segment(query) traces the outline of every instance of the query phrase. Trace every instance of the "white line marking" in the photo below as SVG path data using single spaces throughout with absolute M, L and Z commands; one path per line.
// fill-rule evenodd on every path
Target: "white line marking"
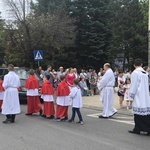
M 125 123 L 126 124 L 134 125 L 133 117 L 132 116 L 115 116 L 114 120 L 113 118 L 109 119 L 110 121 L 119 122 L 119 123 Z M 101 115 L 100 113 L 97 113 L 97 114 L 89 114 L 89 115 L 87 115 L 88 117 L 98 118 L 99 115 Z M 129 119 L 129 120 L 122 120 L 122 119 Z M 120 118 L 121 120 L 119 120 Z M 117 118 L 115 119 L 115 118 Z M 131 120 L 130 120 L 131 119 Z

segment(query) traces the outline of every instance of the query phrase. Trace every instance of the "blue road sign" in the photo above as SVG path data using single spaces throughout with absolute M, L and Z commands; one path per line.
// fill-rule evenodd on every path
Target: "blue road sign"
M 37 61 L 42 61 L 43 59 L 43 51 L 41 50 L 34 50 L 34 60 Z

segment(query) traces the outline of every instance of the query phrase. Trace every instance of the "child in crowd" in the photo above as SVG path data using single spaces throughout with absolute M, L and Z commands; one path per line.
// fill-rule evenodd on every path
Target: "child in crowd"
M 84 77 L 82 77 L 80 82 L 79 83 L 81 90 L 82 96 L 88 96 L 88 88 Z
M 3 78 L 4 77 L 0 76 L 0 113 L 2 110 L 1 106 L 2 108 L 2 106 L 4 94 L 4 89 L 2 85 L 3 83 Z
M 118 92 L 119 100 L 120 108 L 123 108 L 124 92 L 124 84 L 126 79 L 125 78 L 123 72 L 123 70 L 119 70 L 118 73 L 119 71 L 118 78 Z
M 56 102 L 57 103 L 56 110 L 56 118 L 53 120 L 58 121 L 64 121 L 68 120 L 68 107 L 70 104 L 70 98 L 69 93 L 70 95 L 70 89 L 68 85 L 65 81 L 65 75 L 61 75 L 60 78 L 61 82 L 58 85 L 56 93 L 57 97 Z
M 132 100 L 130 96 L 129 97 L 130 83 L 131 83 L 130 78 L 127 78 L 125 82 L 124 89 L 125 87 L 124 100 L 126 100 L 126 102 L 127 110 L 132 108 Z
M 82 106 L 82 101 L 81 90 L 79 86 L 78 87 L 79 79 L 75 78 L 77 79 L 74 79 L 74 86 L 71 91 L 70 96 L 72 99 L 72 116 L 70 120 L 67 122 L 74 122 L 76 112 L 78 114 L 79 120 L 77 123 L 81 123 L 79 124 L 83 125 L 83 121 L 82 116 L 80 110 L 80 109 Z
M 54 90 L 52 85 L 50 81 L 49 82 L 50 76 L 48 75 L 47 74 L 44 78 L 44 82 L 41 89 L 41 97 L 44 101 L 44 106 L 43 113 L 42 117 L 46 117 L 49 116 L 49 119 L 53 119 L 54 117 L 55 112 L 54 107 L 54 102 L 53 104 L 54 98 L 53 99 L 54 91 Z

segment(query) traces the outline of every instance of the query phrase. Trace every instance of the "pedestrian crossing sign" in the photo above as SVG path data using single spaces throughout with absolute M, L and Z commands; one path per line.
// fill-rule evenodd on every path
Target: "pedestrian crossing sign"
M 34 60 L 37 61 L 42 61 L 43 59 L 43 51 L 41 50 L 34 50 Z

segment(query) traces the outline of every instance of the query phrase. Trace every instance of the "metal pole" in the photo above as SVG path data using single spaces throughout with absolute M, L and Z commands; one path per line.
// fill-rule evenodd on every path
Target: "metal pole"
M 148 65 L 150 68 L 150 0 L 149 1 L 149 7 L 148 20 Z
M 23 21 L 25 21 L 25 15 L 26 7 L 25 9 L 26 5 L 25 7 L 26 3 L 25 5 L 25 0 L 23 0 Z

